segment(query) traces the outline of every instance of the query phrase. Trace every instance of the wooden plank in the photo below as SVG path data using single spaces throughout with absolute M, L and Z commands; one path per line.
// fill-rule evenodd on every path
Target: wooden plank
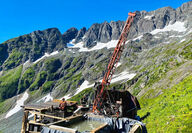
M 60 102 L 58 103 L 62 102 L 62 100 L 56 99 L 55 99 L 51 102 Z M 66 101 L 69 103 L 77 103 L 77 101 Z
M 25 133 L 26 131 L 28 119 L 28 116 L 29 112 L 27 111 L 25 111 L 23 116 L 22 123 L 21 133 Z
M 48 126 L 57 124 L 58 123 L 66 121 L 67 120 L 61 120 L 51 123 L 47 124 Z
M 35 110 L 40 112 L 41 111 L 45 109 L 48 109 L 48 107 L 35 107 L 29 106 L 25 106 L 24 109 L 27 110 Z
M 54 116 L 40 113 L 39 112 L 29 111 L 29 113 L 38 115 L 39 116 L 43 116 L 56 119 L 63 120 L 68 120 L 73 119 L 78 117 L 82 117 L 82 115 L 79 115 L 67 117 L 66 118 Z
M 141 133 L 142 129 L 142 128 L 140 124 L 137 124 L 133 125 L 133 126 L 130 131 L 129 133 Z
M 46 124 L 35 122 L 37 121 L 31 120 L 30 119 L 29 124 L 39 125 L 42 126 L 46 126 Z
M 65 120 L 65 118 L 54 116 L 40 113 L 39 112 L 29 111 L 30 113 L 35 115 L 35 114 L 39 116 L 43 116 L 51 118 L 58 119 Z
M 105 128 L 108 124 L 106 123 L 102 125 L 95 129 L 90 132 L 92 133 L 98 133 L 101 129 Z
M 41 132 L 29 131 L 27 132 L 30 133 L 41 133 Z

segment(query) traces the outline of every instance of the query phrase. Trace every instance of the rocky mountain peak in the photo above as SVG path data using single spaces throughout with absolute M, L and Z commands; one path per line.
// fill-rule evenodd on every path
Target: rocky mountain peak
M 185 21 L 187 19 L 191 20 L 192 12 L 192 1 L 190 1 L 188 2 L 183 4 L 179 7 L 176 9 L 176 12 L 178 16 L 177 15 L 177 19 L 179 19 L 181 21 Z
M 114 22 L 113 21 L 109 23 L 105 21 L 106 22 L 100 23 L 102 24 L 96 23 L 94 24 L 88 29 L 83 38 L 83 41 L 85 45 L 83 46 L 88 47 L 93 47 L 96 43 L 97 42 L 107 43 L 107 42 L 112 40 L 116 40 L 119 36 L 123 27 L 124 22 L 120 21 Z
M 184 22 L 189 24 L 192 14 L 192 1 L 185 3 L 180 7 L 176 9 L 175 9 L 171 7 L 166 7 L 160 8 L 156 10 L 148 12 L 146 11 L 136 11 L 136 16 L 133 23 L 128 36 L 128 39 L 132 39 L 138 36 L 146 33 L 150 33 L 152 31 L 156 29 L 162 29 L 170 24 L 174 24 L 176 21 L 181 22 L 179 21 Z M 105 22 L 98 24 L 99 23 L 93 24 L 85 33 L 85 29 L 82 35 L 77 37 L 76 37 L 73 43 L 77 43 L 82 42 L 84 45 L 84 47 L 90 48 L 94 46 L 99 42 L 104 43 L 106 43 L 112 40 L 118 40 L 119 37 L 124 25 L 124 21 L 115 21 L 117 22 L 112 21 L 109 23 L 105 21 Z
M 184 3 L 179 7 L 176 9 L 179 10 L 184 13 L 185 12 L 191 12 L 192 8 L 192 1 L 191 1 Z
M 78 33 L 78 29 L 73 27 L 69 29 L 63 34 L 63 38 L 65 42 L 66 43 L 67 43 L 76 37 Z
M 50 53 L 56 50 L 60 50 L 66 48 L 66 45 L 62 35 L 58 29 L 56 28 L 50 28 L 42 31 L 38 30 L 31 33 L 11 39 L 3 43 L 3 45 L 1 44 L 2 49 L 0 49 L 0 54 L 3 54 L 3 56 L 0 62 L 1 62 L 1 64 L 0 68 L 6 69 L 10 69 L 15 67 L 29 60 L 32 62 L 36 60 L 42 56 L 46 53 Z
M 114 40 L 120 39 L 119 38 L 119 37 L 124 26 L 124 21 L 119 21 L 121 20 L 117 21 L 112 21 L 111 20 L 110 25 L 112 28 L 112 34 L 111 38 Z
M 82 38 L 85 34 L 87 30 L 86 31 L 86 27 L 83 27 L 83 28 L 79 30 L 76 37 L 75 36 L 75 40 L 74 43 L 78 43 L 78 42 L 82 41 Z

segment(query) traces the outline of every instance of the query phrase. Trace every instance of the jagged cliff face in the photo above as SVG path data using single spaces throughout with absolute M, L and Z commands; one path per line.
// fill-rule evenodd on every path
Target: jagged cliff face
M 128 39 L 132 39 L 136 37 L 141 34 L 148 33 L 156 29 L 161 29 L 170 24 L 174 24 L 177 20 L 178 21 L 182 22 L 186 20 L 191 20 L 191 10 L 192 6 L 190 2 L 184 4 L 180 7 L 176 9 L 174 9 L 170 7 L 166 7 L 158 9 L 154 11 L 149 12 L 143 11 L 136 11 L 136 17 L 130 31 L 129 36 L 128 34 Z M 113 21 L 109 23 L 105 22 L 100 24 L 97 23 L 92 25 L 87 31 L 84 29 L 79 31 L 80 34 L 81 32 L 81 36 L 77 36 L 74 41 L 74 43 L 77 43 L 81 41 L 84 43 L 84 47 L 88 47 L 89 48 L 94 46 L 99 42 L 104 43 L 108 42 L 112 40 L 118 40 L 119 37 L 124 25 L 124 21 L 119 21 L 115 22 Z M 186 23 L 186 27 L 191 26 L 190 22 L 189 21 Z
M 55 28 L 51 28 L 46 30 L 33 32 L 7 41 L 0 45 L 0 112 L 2 119 L 6 115 L 7 111 L 15 106 L 16 95 L 21 96 L 23 92 L 28 91 L 29 96 L 24 103 L 35 102 L 41 97 L 50 93 L 52 98 L 59 98 L 67 94 L 71 95 L 76 94 L 77 88 L 81 88 L 87 82 L 91 84 L 88 89 L 83 91 L 76 97 L 72 100 L 78 100 L 85 93 L 91 93 L 90 87 L 96 81 L 102 80 L 105 70 L 124 25 L 124 21 L 110 22 L 105 22 L 100 24 L 96 23 L 87 29 L 84 27 L 79 30 L 75 28 L 71 28 L 62 34 Z M 128 73 L 135 74 L 133 79 L 128 81 L 124 79 L 111 85 L 117 89 L 123 89 L 128 88 L 131 93 L 142 99 L 154 98 L 163 95 L 165 89 L 171 88 L 176 84 L 182 82 L 183 79 L 192 73 L 191 65 L 192 55 L 191 47 L 192 27 L 191 21 L 192 15 L 192 3 L 191 1 L 176 9 L 169 7 L 161 8 L 151 12 L 141 11 L 136 12 L 137 15 L 131 28 L 126 45 L 121 57 L 119 66 L 117 67 L 115 75 L 117 82 L 118 76 L 122 78 L 123 72 L 128 76 Z M 75 44 L 71 47 L 67 47 L 67 43 Z M 0 130 L 3 129 L 0 122 Z

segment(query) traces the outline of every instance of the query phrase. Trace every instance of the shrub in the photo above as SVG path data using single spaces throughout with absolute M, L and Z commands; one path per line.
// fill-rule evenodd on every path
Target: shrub
M 34 82 L 33 82 L 29 88 L 30 91 L 32 91 L 36 89 L 37 89 L 42 86 L 42 84 L 46 81 L 47 73 L 44 71 L 42 71 L 38 73 L 36 78 Z
M 24 91 L 32 84 L 34 76 L 35 76 L 35 73 L 34 68 L 31 67 L 27 69 L 23 75 L 21 79 L 21 81 L 18 88 L 19 89 L 19 93 L 22 93 Z

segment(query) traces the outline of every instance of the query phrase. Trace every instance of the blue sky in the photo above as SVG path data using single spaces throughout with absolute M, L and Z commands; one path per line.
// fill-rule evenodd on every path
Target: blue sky
M 62 33 L 71 27 L 75 27 L 79 29 L 84 26 L 88 28 L 94 23 L 98 22 L 99 23 L 106 21 L 110 22 L 112 20 L 116 21 L 117 20 L 126 20 L 128 12 L 132 11 L 140 10 L 138 11 L 144 10 L 149 11 L 166 6 L 170 6 L 174 8 L 178 7 L 183 3 L 190 0 L 0 0 L 0 43 L 12 38 L 25 34 L 27 34 L 35 30 L 42 30 L 53 27 L 57 27 Z

